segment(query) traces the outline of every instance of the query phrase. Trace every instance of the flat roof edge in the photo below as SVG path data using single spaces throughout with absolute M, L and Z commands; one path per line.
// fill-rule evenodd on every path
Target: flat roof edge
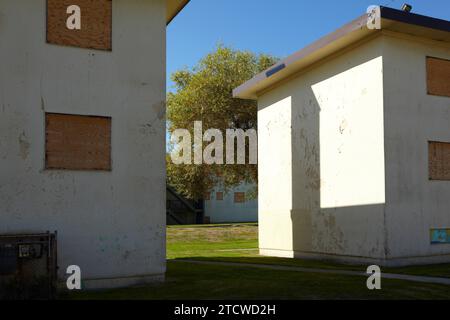
M 184 0 L 178 7 L 175 11 L 170 13 L 166 19 L 166 26 L 168 26 L 182 10 L 189 4 L 190 0 Z
M 367 24 L 367 15 L 365 14 L 329 34 L 324 36 L 311 44 L 284 59 L 283 59 L 276 64 L 235 89 L 233 91 L 233 96 L 237 98 L 256 100 L 257 96 L 256 92 L 261 91 L 260 85 L 265 88 L 281 80 L 287 76 L 293 73 L 291 69 L 296 64 L 303 59 L 309 57 L 351 34 L 360 31 L 360 38 L 380 30 L 370 30 L 366 28 Z M 270 82 L 266 86 L 264 82 Z
M 440 19 L 422 15 L 413 13 L 409 13 L 404 11 L 386 7 L 381 6 L 381 18 L 382 18 L 419 26 L 442 31 L 450 32 L 450 21 Z
M 381 32 L 381 30 L 372 30 L 367 28 L 368 14 L 362 16 L 314 42 L 310 45 L 280 61 L 269 69 L 257 75 L 253 78 L 233 90 L 233 96 L 236 98 L 256 100 L 260 92 L 275 85 L 286 78 L 328 55 L 377 32 Z M 388 25 L 393 24 L 391 23 L 400 25 L 405 24 L 418 27 L 426 28 L 432 32 L 435 30 L 441 33 L 450 32 L 450 21 L 443 20 L 426 16 L 411 13 L 387 7 L 380 6 L 380 19 L 384 22 L 381 29 L 389 29 Z

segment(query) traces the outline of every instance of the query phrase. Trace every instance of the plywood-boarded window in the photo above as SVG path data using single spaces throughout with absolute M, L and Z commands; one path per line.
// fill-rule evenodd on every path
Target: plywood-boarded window
M 428 94 L 433 95 L 450 97 L 450 60 L 440 59 L 439 58 L 427 57 L 427 80 Z
M 208 192 L 204 194 L 204 200 L 206 201 L 210 201 L 211 199 L 211 194 L 212 193 Z
M 234 202 L 237 203 L 245 203 L 246 199 L 245 194 L 244 192 L 235 192 L 234 195 Z
M 102 117 L 56 114 L 46 113 L 46 126 L 45 165 L 46 169 L 75 170 L 94 170 L 111 171 L 111 118 Z
M 216 195 L 216 200 L 219 201 L 223 201 L 224 197 L 224 193 L 222 192 L 217 192 Z
M 430 180 L 450 180 L 450 143 L 436 142 L 429 142 L 429 172 Z
M 112 0 L 47 0 L 47 42 L 53 44 L 103 50 L 112 50 Z

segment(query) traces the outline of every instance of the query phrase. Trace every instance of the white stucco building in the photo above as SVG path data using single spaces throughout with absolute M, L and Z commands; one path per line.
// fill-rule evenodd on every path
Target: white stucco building
M 81 267 L 84 288 L 103 288 L 121 286 L 163 279 L 166 267 L 165 236 L 166 215 L 165 208 L 166 177 L 165 172 L 166 26 L 188 1 L 176 0 L 121 0 L 88 2 L 75 0 L 68 2 L 81 7 L 81 26 L 79 30 L 72 30 L 65 26 L 66 12 L 65 1 L 43 0 L 1 0 L 0 5 L 0 182 L 0 234 L 10 234 L 58 231 L 58 252 L 59 278 L 65 282 L 67 265 L 77 265 Z
M 450 22 L 382 7 L 379 14 L 380 29 L 369 28 L 367 14 L 280 62 L 275 66 L 234 90 L 235 97 L 259 100 L 259 203 L 260 249 L 262 255 L 289 257 L 327 259 L 349 262 L 397 265 L 450 262 Z
M 243 182 L 243 183 L 227 191 L 219 184 L 212 191 L 208 193 L 204 203 L 204 215 L 207 221 L 214 224 L 222 223 L 257 222 L 258 220 L 258 202 L 254 195 L 256 185 Z

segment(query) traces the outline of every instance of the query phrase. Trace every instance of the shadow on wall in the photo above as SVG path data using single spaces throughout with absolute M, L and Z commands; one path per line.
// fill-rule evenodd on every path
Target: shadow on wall
M 380 48 L 370 46 L 358 49 L 357 54 L 348 55 L 344 54 L 305 73 L 273 90 L 270 95 L 268 106 L 284 100 L 290 101 L 291 120 L 291 152 L 292 202 L 290 217 L 285 217 L 286 225 L 291 222 L 292 248 L 271 247 L 275 250 L 294 251 L 296 256 L 313 258 L 317 255 L 333 257 L 337 255 L 373 259 L 384 259 L 389 253 L 386 248 L 387 238 L 384 213 L 385 202 L 384 141 L 383 112 L 383 64 Z M 270 242 L 263 240 L 262 249 L 270 249 Z M 266 228 L 271 228 L 270 224 L 261 220 L 260 224 Z M 271 243 L 279 246 L 276 239 Z M 262 234 L 268 233 L 262 230 Z

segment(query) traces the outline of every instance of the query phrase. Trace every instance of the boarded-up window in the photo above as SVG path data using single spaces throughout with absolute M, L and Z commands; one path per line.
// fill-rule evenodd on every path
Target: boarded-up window
M 111 171 L 111 118 L 101 117 L 54 114 L 46 114 L 46 115 L 46 142 L 45 165 L 46 169 L 77 170 L 96 170 Z
M 450 143 L 436 142 L 429 142 L 429 175 L 431 180 L 450 180 Z
M 111 50 L 112 46 L 112 0 L 47 0 L 47 42 L 54 44 L 104 50 Z
M 211 193 L 209 192 L 207 193 L 205 193 L 204 196 L 204 200 L 207 201 L 211 200 Z
M 216 195 L 216 200 L 219 201 L 223 201 L 224 197 L 224 193 L 222 192 L 217 192 Z
M 450 97 L 450 60 L 439 59 L 437 58 L 427 57 L 427 78 L 428 94 L 433 95 Z
M 245 203 L 245 193 L 243 192 L 237 192 L 235 193 L 234 194 L 234 202 L 237 203 Z

